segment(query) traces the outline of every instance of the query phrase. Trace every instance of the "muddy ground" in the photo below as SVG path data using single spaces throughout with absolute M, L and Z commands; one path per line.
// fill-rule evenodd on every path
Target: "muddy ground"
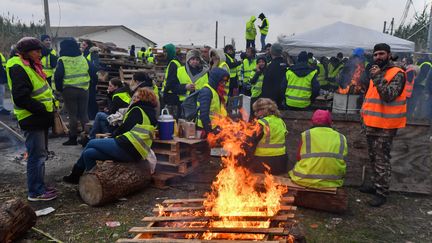
M 50 149 L 56 154 L 46 162 L 46 181 L 56 186 L 60 193 L 59 197 L 52 202 L 36 203 L 31 203 L 35 210 L 51 207 L 55 208 L 55 212 L 38 218 L 36 227 L 41 230 L 64 242 L 115 242 L 118 238 L 133 237 L 127 232 L 130 227 L 143 225 L 139 220 L 145 216 L 151 216 L 154 205 L 168 198 L 194 198 L 201 197 L 205 192 L 209 191 L 211 182 L 220 168 L 218 160 L 214 158 L 210 161 L 204 161 L 196 172 L 183 179 L 173 181 L 169 189 L 163 190 L 150 187 L 126 198 L 102 207 L 90 207 L 84 204 L 77 193 L 77 187 L 61 183 L 61 177 L 67 174 L 83 148 L 79 146 L 62 146 L 61 143 L 67 138 L 51 138 L 49 142 Z M 308 242 L 432 242 L 432 197 L 423 195 L 392 193 L 387 204 L 380 208 L 371 208 L 366 205 L 369 196 L 360 193 L 354 188 L 346 188 L 349 195 L 349 211 L 343 215 L 339 215 L 299 208 L 296 216 L 303 228 Z M 16 139 L 5 137 L 5 131 L 0 128 L 0 202 L 17 197 L 26 199 L 25 168 L 25 163 L 20 156 L 24 148 Z M 48 239 L 35 232 L 31 231 L 25 235 L 17 242 L 48 242 Z M 112 228 L 106 226 L 107 221 L 118 221 L 122 225 Z M 8 117 L 1 116 L 0 119 L 15 127 L 14 122 Z

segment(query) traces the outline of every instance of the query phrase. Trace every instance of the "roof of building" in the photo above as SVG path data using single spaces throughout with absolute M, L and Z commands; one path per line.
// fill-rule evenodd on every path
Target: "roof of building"
M 108 25 L 106 26 L 53 26 L 51 27 L 54 37 L 60 38 L 67 37 L 74 37 L 76 38 L 81 37 L 85 35 L 103 31 L 115 28 L 122 28 L 127 31 L 134 35 L 138 36 L 138 37 L 150 42 L 154 45 L 156 45 L 156 43 L 138 33 L 123 25 Z

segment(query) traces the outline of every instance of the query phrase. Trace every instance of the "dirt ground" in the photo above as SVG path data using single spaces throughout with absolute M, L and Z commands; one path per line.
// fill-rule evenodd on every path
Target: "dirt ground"
M 185 178 L 173 181 L 169 189 L 163 190 L 150 187 L 126 198 L 102 207 L 90 207 L 83 203 L 77 192 L 77 187 L 61 182 L 61 177 L 68 173 L 73 164 L 79 156 L 82 149 L 80 146 L 62 146 L 61 143 L 67 138 L 52 138 L 49 142 L 49 147 L 55 154 L 46 163 L 46 181 L 56 186 L 60 193 L 59 197 L 52 202 L 36 203 L 31 203 L 35 210 L 51 207 L 56 211 L 46 216 L 39 217 L 35 227 L 64 242 L 114 242 L 120 238 L 133 237 L 127 232 L 130 227 L 144 225 L 140 220 L 145 216 L 151 216 L 154 205 L 168 198 L 193 198 L 202 197 L 205 192 L 209 191 L 211 182 L 220 168 L 218 160 L 214 158 L 210 161 L 204 161 L 194 173 Z M 346 188 L 349 195 L 349 209 L 347 213 L 340 215 L 299 208 L 296 216 L 305 231 L 307 242 L 432 242 L 432 196 L 392 193 L 387 204 L 380 208 L 371 208 L 366 205 L 369 196 L 360 193 L 354 188 Z M 0 128 L 0 161 L 2 168 L 0 172 L 0 202 L 17 197 L 26 199 L 25 163 L 20 156 L 24 149 L 23 145 L 15 140 L 4 136 L 6 132 Z M 48 242 L 47 238 L 37 233 L 31 231 L 25 235 L 17 242 Z M 120 221 L 120 226 L 112 228 L 105 225 L 109 221 Z M 10 118 L 2 116 L 0 119 L 16 127 Z

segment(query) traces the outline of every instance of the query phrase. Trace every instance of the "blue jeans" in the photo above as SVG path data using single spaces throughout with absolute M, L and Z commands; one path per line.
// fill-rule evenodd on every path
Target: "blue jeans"
M 84 169 L 87 171 L 91 170 L 96 164 L 96 160 L 113 160 L 119 162 L 132 162 L 136 160 L 126 151 L 121 148 L 117 143 L 114 138 L 107 138 L 105 139 L 94 139 L 90 140 L 81 155 L 76 164 L 79 168 Z
M 109 124 L 107 119 L 108 115 L 107 113 L 103 112 L 98 112 L 95 117 L 94 123 L 89 135 L 90 138 L 93 139 L 95 138 L 96 134 L 101 133 L 106 133 L 110 132 L 109 128 Z
M 33 131 L 25 131 L 24 134 L 26 139 L 25 144 L 28 153 L 27 168 L 27 176 L 28 196 L 35 197 L 43 194 L 45 191 L 44 177 L 45 173 L 45 161 L 47 156 L 46 145 L 45 147 L 46 134 L 45 130 L 37 130 Z
M 261 46 L 262 46 L 261 50 L 264 50 L 265 48 L 266 42 L 265 44 L 266 35 L 261 34 Z

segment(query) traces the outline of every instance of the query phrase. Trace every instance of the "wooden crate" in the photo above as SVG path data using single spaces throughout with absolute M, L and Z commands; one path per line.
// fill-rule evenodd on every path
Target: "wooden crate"
M 257 228 L 251 227 L 239 228 L 217 227 L 207 227 L 211 221 L 218 221 L 222 217 L 214 216 L 204 216 L 205 209 L 203 203 L 205 199 L 201 198 L 191 199 L 170 199 L 162 202 L 163 211 L 162 214 L 159 207 L 153 208 L 154 217 L 145 217 L 141 220 L 147 225 L 143 226 L 130 228 L 129 232 L 137 235 L 132 239 L 119 239 L 116 243 L 147 242 L 212 242 L 241 243 L 252 242 L 249 240 L 230 240 L 226 239 L 208 240 L 203 239 L 203 233 L 244 233 L 264 236 L 261 240 L 256 241 L 261 242 L 275 243 L 295 241 L 300 242 L 305 239 L 300 230 L 298 230 L 295 218 L 296 206 L 292 205 L 294 201 L 294 197 L 284 197 L 281 201 L 281 208 L 275 216 L 247 216 L 239 217 L 234 216 L 229 219 L 233 220 L 248 221 L 270 222 L 269 228 Z M 171 215 L 172 212 L 180 213 L 187 212 L 186 217 L 182 214 L 174 216 Z

